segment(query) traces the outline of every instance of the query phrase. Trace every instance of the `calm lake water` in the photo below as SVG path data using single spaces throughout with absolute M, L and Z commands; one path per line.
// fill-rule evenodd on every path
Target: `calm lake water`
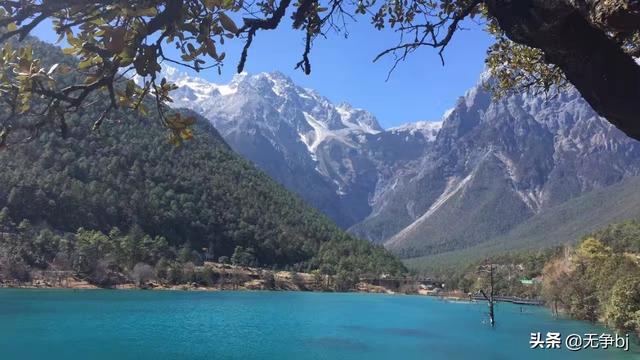
M 639 359 L 637 348 L 628 353 L 615 350 L 585 350 L 575 353 L 564 350 L 529 350 L 530 333 L 553 331 L 565 334 L 595 332 L 600 333 L 607 330 L 581 322 L 555 319 L 543 308 L 517 306 L 510 304 L 498 304 L 496 313 L 497 327 L 492 329 L 484 323 L 486 304 L 447 303 L 437 299 L 416 296 L 282 292 L 215 292 L 72 290 L 26 290 L 0 289 L 0 359 L 331 359 Z

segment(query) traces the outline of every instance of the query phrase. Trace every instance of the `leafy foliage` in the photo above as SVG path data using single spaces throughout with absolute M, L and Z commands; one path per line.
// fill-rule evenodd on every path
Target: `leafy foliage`
M 224 38 L 233 38 L 239 30 L 226 12 L 238 11 L 243 4 L 233 1 L 185 1 L 179 0 L 157 1 L 103 1 L 81 2 L 64 0 L 55 2 L 31 0 L 16 2 L 5 2 L 0 10 L 0 42 L 4 43 L 0 65 L 2 72 L 0 79 L 0 91 L 9 96 L 7 101 L 13 113 L 38 113 L 38 109 L 32 109 L 31 96 L 51 99 L 44 111 L 48 118 L 64 122 L 64 112 L 77 110 L 91 93 L 98 92 L 109 99 L 95 123 L 98 127 L 109 112 L 119 107 L 126 107 L 145 112 L 144 98 L 148 95 L 155 97 L 160 119 L 173 131 L 176 120 L 165 117 L 163 104 L 171 100 L 167 94 L 176 87 L 157 77 L 162 61 L 178 63 L 198 70 L 221 66 L 226 53 L 217 51 L 216 46 L 224 43 Z M 24 39 L 32 29 L 46 19 L 51 19 L 60 41 L 64 41 L 70 46 L 63 50 L 64 54 L 76 56 L 78 60 L 72 67 L 79 76 L 75 83 L 65 86 L 59 80 L 63 69 L 70 69 L 55 64 L 45 69 L 27 46 L 15 51 L 7 40 L 17 37 Z M 132 71 L 146 80 L 140 88 L 130 79 L 123 88 L 116 85 Z M 181 59 L 172 59 L 166 56 L 164 50 L 168 45 L 180 49 Z M 189 132 L 182 132 L 182 138 L 189 138 Z M 206 65 L 205 57 L 210 59 L 211 65 Z M 5 133 L 11 129 L 5 126 Z
M 599 240 L 604 245 L 610 248 L 615 252 L 623 252 L 640 253 L 640 221 L 636 220 L 630 220 L 623 222 L 609 225 L 609 226 L 594 233 L 593 237 Z
M 492 76 L 492 80 L 484 85 L 490 89 L 495 97 L 502 97 L 510 94 L 529 90 L 534 94 L 540 92 L 550 95 L 554 95 L 569 85 L 563 73 L 558 67 L 551 65 L 544 61 L 544 54 L 541 50 L 521 45 L 509 40 L 503 35 L 499 35 L 496 42 L 489 49 L 486 60 L 486 64 Z
M 376 59 L 392 53 L 395 58 L 394 67 L 412 53 L 425 46 L 438 49 L 440 57 L 466 19 L 482 17 L 497 41 L 490 49 L 487 64 L 497 81 L 493 84 L 498 94 L 525 87 L 540 86 L 546 90 L 565 81 L 564 73 L 549 62 L 543 46 L 520 39 L 515 44 L 513 31 L 508 35 L 502 24 L 511 22 L 509 16 L 501 18 L 498 9 L 507 5 L 495 0 L 446 0 L 378 1 L 366 0 L 352 3 L 341 0 L 261 1 L 223 0 L 157 0 L 135 1 L 127 0 L 91 1 L 60 0 L 56 1 L 24 0 L 3 2 L 0 11 L 0 43 L 4 44 L 0 61 L 0 89 L 13 113 L 38 114 L 48 121 L 65 122 L 65 112 L 77 110 L 91 93 L 98 92 L 108 100 L 94 122 L 98 127 L 111 111 L 119 107 L 128 107 L 145 112 L 144 98 L 150 95 L 155 98 L 160 120 L 169 126 L 171 122 L 164 113 L 164 104 L 170 100 L 169 94 L 175 87 L 158 76 L 164 62 L 180 64 L 198 71 L 213 67 L 220 70 L 225 58 L 224 43 L 239 37 L 245 42 L 238 66 L 239 73 L 244 68 L 250 47 L 257 31 L 276 29 L 292 7 L 292 27 L 302 32 L 305 43 L 301 61 L 296 65 L 309 75 L 311 70 L 310 53 L 314 39 L 332 30 L 346 33 L 346 22 L 358 15 L 370 15 L 372 25 L 379 30 L 389 26 L 400 34 L 399 44 L 381 52 Z M 565 3 L 555 11 L 545 2 L 543 20 L 533 11 L 519 11 L 532 14 L 528 20 L 553 23 L 570 9 L 584 21 L 605 33 L 612 45 L 632 56 L 640 55 L 640 11 L 636 1 L 626 0 L 591 2 L 582 0 Z M 60 40 L 69 44 L 64 54 L 76 56 L 79 61 L 69 68 L 55 64 L 47 68 L 25 47 L 15 50 L 8 40 L 17 38 L 21 40 L 46 19 L 50 19 Z M 71 84 L 62 84 L 59 74 L 72 69 L 79 74 L 78 80 Z M 18 124 L 2 124 L 0 131 L 0 145 L 4 144 L 10 131 Z M 35 97 L 50 100 L 44 109 L 34 109 L 31 100 Z M 180 58 L 174 59 L 167 55 L 166 47 L 174 47 L 180 51 Z M 190 131 L 179 131 L 172 141 L 191 138 Z M 141 87 L 134 86 L 131 79 L 135 75 L 145 80 Z M 126 87 L 117 87 L 118 81 L 129 78 Z M 242 17 L 242 25 L 235 24 L 238 17 Z
M 492 91 L 495 96 L 500 97 L 510 94 L 529 90 L 554 95 L 564 87 L 568 86 L 568 81 L 560 68 L 550 62 L 542 49 L 529 46 L 516 42 L 509 38 L 500 26 L 496 18 L 485 8 L 483 12 L 487 20 L 487 31 L 495 37 L 496 41 L 488 50 L 486 62 L 489 71 L 495 81 L 486 84 Z M 628 0 L 619 0 L 615 1 L 597 2 L 596 6 L 580 2 L 575 2 L 575 6 L 583 12 L 591 25 L 599 28 L 607 33 L 629 55 L 637 57 L 640 53 L 640 28 L 627 27 L 617 23 L 614 14 L 620 15 L 627 12 L 630 17 L 637 12 Z
M 640 332 L 640 324 L 638 314 L 640 314 L 640 259 L 637 249 L 640 226 L 636 220 L 619 224 L 615 224 L 584 238 L 573 252 L 569 252 L 555 258 L 545 266 L 543 294 L 554 308 L 565 311 L 573 317 L 593 321 L 601 321 L 619 330 Z
M 640 328 L 640 279 L 632 277 L 625 277 L 617 281 L 611 291 L 611 297 L 605 306 L 604 315 L 610 325 L 616 328 L 626 330 L 634 330 L 638 332 Z
M 564 312 L 573 318 L 603 323 L 620 331 L 633 331 L 640 335 L 640 241 L 640 222 L 633 220 L 610 225 L 584 237 L 576 247 L 557 247 L 534 251 L 519 251 L 494 255 L 480 262 L 475 262 L 456 270 L 445 268 L 440 272 L 435 271 L 430 274 L 441 279 L 446 279 L 447 287 L 473 292 L 486 287 L 486 277 L 479 274 L 478 269 L 481 264 L 490 263 L 494 265 L 496 295 L 516 296 L 534 298 L 542 297 L 555 313 Z M 522 284 L 521 279 L 534 279 L 533 284 Z
M 66 138 L 59 137 L 52 129 L 45 128 L 30 142 L 14 145 L 11 152 L 0 152 L 0 203 L 2 226 L 7 235 L 0 240 L 7 266 L 15 268 L 14 274 L 25 268 L 49 268 L 59 257 L 69 268 L 99 284 L 112 274 L 131 272 L 137 263 L 157 264 L 163 259 L 185 263 L 225 257 L 242 264 L 309 270 L 325 265 L 356 273 L 402 273 L 405 269 L 398 260 L 381 248 L 352 237 L 231 151 L 216 131 L 204 119 L 195 125 L 201 136 L 180 148 L 159 140 L 166 129 L 152 118 L 141 116 L 125 109 L 114 110 L 114 122 L 105 123 L 97 132 L 83 125 L 100 110 L 93 107 L 84 107 L 68 115 L 69 130 Z M 35 43 L 44 56 L 61 56 L 53 47 Z M 329 257 L 339 251 L 346 255 L 344 263 Z M 177 114 L 176 119 L 196 117 L 192 114 Z M 167 276 L 171 276 L 172 266 L 166 265 Z
M 481 261 L 477 261 L 455 269 L 445 267 L 438 270 L 433 270 L 428 274 L 439 279 L 445 279 L 448 288 L 457 289 L 467 292 L 476 292 L 481 289 L 486 289 L 488 280 L 486 274 L 482 274 L 479 269 L 487 264 L 493 264 L 495 281 L 494 288 L 495 296 L 516 296 L 526 298 L 537 298 L 540 294 L 540 286 L 538 282 L 531 284 L 523 284 L 520 280 L 530 280 L 538 278 L 542 275 L 545 264 L 561 252 L 562 248 L 550 248 L 545 250 L 512 252 L 496 254 Z

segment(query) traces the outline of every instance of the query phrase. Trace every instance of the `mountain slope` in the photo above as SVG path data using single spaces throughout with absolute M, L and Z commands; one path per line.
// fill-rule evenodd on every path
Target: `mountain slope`
M 345 103 L 336 105 L 312 90 L 299 87 L 281 73 L 239 74 L 227 85 L 219 85 L 169 69 L 167 77 L 181 88 L 173 95 L 175 106 L 192 108 L 211 121 L 234 150 L 253 162 L 273 178 L 302 197 L 342 226 L 347 228 L 370 214 L 372 197 L 386 185 L 386 179 L 423 154 L 439 129 L 438 124 L 410 125 L 385 132 L 370 113 Z
M 592 191 L 546 210 L 528 219 L 503 235 L 489 241 L 465 249 L 439 253 L 435 255 L 413 258 L 405 260 L 405 264 L 414 270 L 429 271 L 447 269 L 480 260 L 490 256 L 508 251 L 528 249 L 539 249 L 578 242 L 585 235 L 613 223 L 640 217 L 640 194 L 637 190 L 640 186 L 640 177 L 632 177 L 613 185 Z
M 459 100 L 455 108 L 447 115 L 434 143 L 426 152 L 419 165 L 407 173 L 395 177 L 396 187 L 384 194 L 368 218 L 350 229 L 357 235 L 380 242 L 405 257 L 412 257 L 464 248 L 499 237 L 529 218 L 590 191 L 611 185 L 640 172 L 640 146 L 595 114 L 574 89 L 565 90 L 556 98 L 546 100 L 542 97 L 529 94 L 508 97 L 499 101 L 492 101 L 490 95 L 478 85 Z
M 370 113 L 343 104 L 335 106 L 312 90 L 300 88 L 281 74 L 238 75 L 229 85 L 219 85 L 172 72 L 170 78 L 181 86 L 177 104 L 190 104 L 220 129 L 222 135 L 234 149 L 255 163 L 278 181 L 359 237 L 380 243 L 406 258 L 459 250 L 491 241 L 504 235 L 524 222 L 570 200 L 640 174 L 640 144 L 628 138 L 596 114 L 573 88 L 565 89 L 555 97 L 529 93 L 510 96 L 495 102 L 480 83 L 468 91 L 445 116 L 442 122 L 418 122 L 383 131 Z
M 318 268 L 322 263 L 334 266 L 335 270 L 350 266 L 350 271 L 399 273 L 403 270 L 401 264 L 383 249 L 346 234 L 320 213 L 306 205 L 303 200 L 288 191 L 232 151 L 212 126 L 201 117 L 195 139 L 176 149 L 166 141 L 166 129 L 151 118 L 141 118 L 128 112 L 118 112 L 96 132 L 91 132 L 90 125 L 99 115 L 99 110 L 88 107 L 68 116 L 70 135 L 65 140 L 52 130 L 42 132 L 37 139 L 0 152 L 0 209 L 6 207 L 2 219 L 17 224 L 24 219 L 35 225 L 61 233 L 75 233 L 80 227 L 109 233 L 115 226 L 122 231 L 137 229 L 153 237 L 165 237 L 169 245 L 177 248 L 187 243 L 198 252 L 205 248 L 216 256 L 232 256 L 237 246 L 253 250 L 258 265 L 274 267 Z M 36 42 L 34 47 L 46 63 L 64 57 L 58 48 Z M 329 259 L 327 255 L 339 250 L 342 256 Z

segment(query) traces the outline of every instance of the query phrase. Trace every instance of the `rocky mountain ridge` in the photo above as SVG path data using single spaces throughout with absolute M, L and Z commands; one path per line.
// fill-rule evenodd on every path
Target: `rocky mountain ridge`
M 384 130 L 371 113 L 344 103 L 336 105 L 313 90 L 299 87 L 281 73 L 239 74 L 227 85 L 219 85 L 175 72 L 167 73 L 167 78 L 180 86 L 174 96 L 176 106 L 194 109 L 210 120 L 233 149 L 252 161 L 274 178 L 356 235 L 385 245 L 405 257 L 421 256 L 469 247 L 498 237 L 530 218 L 571 199 L 640 174 L 640 143 L 630 139 L 597 115 L 573 88 L 565 89 L 554 96 L 526 93 L 494 100 L 482 85 L 484 78 L 457 101 L 455 107 L 446 113 L 441 122 L 416 122 Z
M 439 129 L 439 123 L 410 124 L 385 131 L 371 113 L 345 103 L 335 104 L 313 90 L 299 87 L 281 73 L 238 74 L 227 85 L 219 85 L 169 69 L 166 74 L 167 79 L 180 87 L 173 95 L 174 106 L 193 109 L 208 118 L 234 150 L 249 159 L 275 179 L 300 195 L 343 227 L 350 227 L 370 214 L 372 198 L 386 186 L 385 181 L 409 163 L 419 158 L 433 141 Z

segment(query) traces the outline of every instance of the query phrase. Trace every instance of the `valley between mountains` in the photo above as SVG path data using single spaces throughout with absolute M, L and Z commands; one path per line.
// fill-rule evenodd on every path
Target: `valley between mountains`
M 417 122 L 383 130 L 373 114 L 345 103 L 335 104 L 313 90 L 298 86 L 281 73 L 237 74 L 229 84 L 215 84 L 169 68 L 164 75 L 180 87 L 172 94 L 175 107 L 192 109 L 210 121 L 233 150 L 250 160 L 270 176 L 356 236 L 381 244 L 415 265 L 428 261 L 450 262 L 454 258 L 475 259 L 493 251 L 543 247 L 576 241 L 584 234 L 612 222 L 640 215 L 640 197 L 635 190 L 640 172 L 640 144 L 626 136 L 597 115 L 573 88 L 564 89 L 555 94 L 519 94 L 496 100 L 483 88 L 483 74 L 475 86 L 456 100 L 454 106 L 437 121 Z

